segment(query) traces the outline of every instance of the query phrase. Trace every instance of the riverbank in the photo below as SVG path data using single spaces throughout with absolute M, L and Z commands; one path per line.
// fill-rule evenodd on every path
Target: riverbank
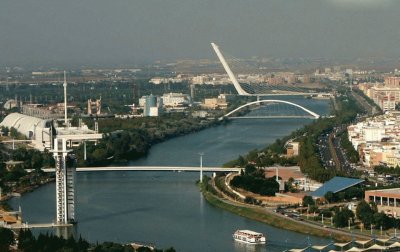
M 115 165 L 123 165 L 135 160 L 146 157 L 149 153 L 151 148 L 155 145 L 177 137 L 188 135 L 212 127 L 225 123 L 217 119 L 219 117 L 207 118 L 198 118 L 186 116 L 185 114 L 170 114 L 159 118 L 146 117 L 130 119 L 104 119 L 100 121 L 99 126 L 102 130 L 101 131 L 104 135 L 102 139 L 95 144 L 91 143 L 86 143 L 86 160 L 84 157 L 84 146 L 81 145 L 73 150 L 78 160 L 78 166 L 89 167 Z
M 8 211 L 14 209 L 10 209 L 10 208 L 6 202 L 12 198 L 15 197 L 20 197 L 24 194 L 31 192 L 32 192 L 36 189 L 42 186 L 55 181 L 55 178 L 46 175 L 43 177 L 38 178 L 38 181 L 32 184 L 28 185 L 23 185 L 17 186 L 14 188 L 12 188 L 11 192 L 1 196 L 0 201 L 0 210 Z
M 324 118 L 305 126 L 301 129 L 295 131 L 283 138 L 276 140 L 274 144 L 270 145 L 261 151 L 251 151 L 245 156 L 227 163 L 231 166 L 237 166 L 244 167 L 249 164 L 253 164 L 259 167 L 264 167 L 276 164 L 287 165 L 280 162 L 288 162 L 282 158 L 286 152 L 285 143 L 294 138 L 299 142 L 301 147 L 300 154 L 294 159 L 301 168 L 301 171 L 308 174 L 310 178 L 323 182 L 336 175 L 339 171 L 329 171 L 324 168 L 317 156 L 315 145 L 320 135 L 330 131 L 336 126 L 350 121 L 361 111 L 356 102 L 351 96 L 337 98 L 336 106 L 339 110 L 336 113 L 336 117 L 332 118 Z M 349 241 L 354 236 L 362 238 L 370 238 L 363 235 L 355 235 L 340 229 L 324 227 L 304 220 L 296 220 L 274 212 L 272 208 L 268 208 L 236 202 L 232 198 L 228 197 L 219 198 L 217 193 L 211 193 L 218 191 L 218 188 L 214 188 L 210 191 L 202 190 L 204 196 L 210 204 L 233 213 L 277 227 L 293 231 L 321 237 L 330 237 L 339 241 Z
M 273 212 L 272 208 L 268 208 L 236 202 L 228 197 L 219 197 L 212 192 L 212 191 L 216 192 L 218 190 L 211 183 L 207 185 L 212 187 L 211 191 L 205 187 L 207 186 L 201 185 L 201 190 L 204 197 L 212 206 L 220 208 L 243 217 L 258 221 L 272 226 L 296 232 L 325 238 L 331 238 L 337 241 L 344 242 L 350 241 L 354 238 L 369 239 L 370 237 L 363 235 L 350 233 L 342 230 L 320 226 L 313 223 L 293 219 L 277 213 Z

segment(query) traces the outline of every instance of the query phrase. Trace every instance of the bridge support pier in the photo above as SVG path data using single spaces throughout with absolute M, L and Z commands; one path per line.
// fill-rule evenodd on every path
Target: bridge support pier
M 84 141 L 84 159 L 86 162 L 87 158 L 87 152 L 86 145 L 86 141 Z
M 200 156 L 200 183 L 204 182 L 203 181 L 203 172 L 202 167 L 203 169 L 203 161 L 202 163 L 203 159 L 203 155 L 205 154 L 201 153 L 199 154 Z

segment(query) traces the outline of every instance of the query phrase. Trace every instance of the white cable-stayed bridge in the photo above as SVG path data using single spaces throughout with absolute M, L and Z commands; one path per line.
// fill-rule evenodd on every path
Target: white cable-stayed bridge
M 289 85 L 272 85 L 268 83 L 239 83 L 238 79 L 232 70 L 231 66 L 235 67 L 236 65 L 240 66 L 235 70 L 242 72 L 244 68 L 246 68 L 245 72 L 253 71 L 254 67 L 243 67 L 243 61 L 237 59 L 232 56 L 233 60 L 229 60 L 229 65 L 228 61 L 222 53 L 218 45 L 211 43 L 212 47 L 233 85 L 240 96 L 258 96 L 256 97 L 265 96 L 297 96 L 301 95 L 314 96 L 320 95 L 325 96 L 329 96 L 332 94 L 318 92 L 314 90 L 308 88 Z M 259 73 L 259 68 L 255 70 Z
M 321 95 L 320 93 L 310 92 L 310 90 L 296 88 L 294 87 L 282 88 L 282 86 L 275 85 L 273 86 L 266 83 L 262 84 L 253 84 L 239 83 L 239 82 L 219 48 L 215 43 L 211 43 L 212 46 L 228 76 L 240 96 L 257 96 L 257 101 L 247 103 L 229 112 L 219 119 L 228 118 L 234 119 L 243 118 L 249 119 L 268 118 L 305 118 L 318 119 L 320 115 L 298 104 L 289 101 L 273 99 L 264 99 L 260 100 L 260 96 L 293 95 Z M 259 114 L 251 113 L 244 116 L 243 115 L 237 116 L 237 112 L 244 112 L 255 105 L 277 105 L 286 105 L 291 109 L 287 109 L 283 114 L 281 109 L 281 111 L 269 109 L 267 111 L 268 113 Z M 275 108 L 278 106 L 268 106 L 271 108 Z M 299 111 L 303 112 L 305 113 L 296 113 Z

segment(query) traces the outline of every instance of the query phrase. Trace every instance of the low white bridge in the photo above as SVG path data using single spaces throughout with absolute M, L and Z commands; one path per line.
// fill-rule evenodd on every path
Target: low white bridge
M 177 171 L 204 172 L 240 172 L 243 168 L 235 168 L 213 167 L 204 167 L 174 166 L 111 166 L 107 167 L 80 167 L 76 168 L 76 172 L 85 172 L 108 171 Z M 43 168 L 42 170 L 45 172 L 55 172 L 55 168 Z M 27 169 L 28 172 L 33 171 Z
M 66 224 L 48 223 L 39 223 L 33 224 L 24 223 L 20 224 L 13 224 L 8 226 L 9 228 L 14 229 L 25 229 L 42 228 L 49 228 L 66 227 L 71 227 L 74 225 L 72 224 Z
M 286 115 L 275 115 L 273 116 L 240 116 L 234 117 L 230 116 L 229 119 L 282 119 L 280 118 L 288 119 L 292 118 L 296 119 L 301 118 L 311 119 L 315 119 L 315 117 L 311 116 L 303 115 L 305 116 L 294 116 Z

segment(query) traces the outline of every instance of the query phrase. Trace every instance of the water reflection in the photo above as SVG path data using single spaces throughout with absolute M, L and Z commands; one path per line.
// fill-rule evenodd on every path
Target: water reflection
M 262 245 L 258 244 L 258 245 L 253 244 L 249 244 L 241 242 L 240 242 L 233 240 L 233 244 L 235 251 L 252 252 L 256 252 L 267 251 L 267 246 L 266 244 Z

